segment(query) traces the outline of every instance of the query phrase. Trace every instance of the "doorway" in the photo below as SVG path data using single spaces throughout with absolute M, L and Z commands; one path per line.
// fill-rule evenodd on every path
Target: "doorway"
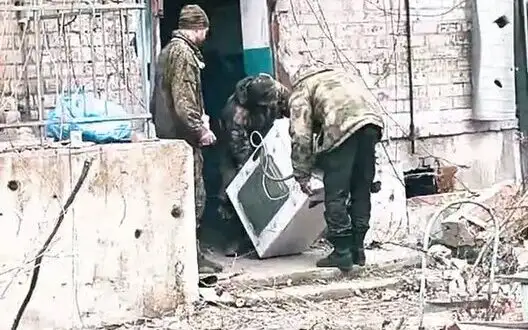
M 187 4 L 198 4 L 207 14 L 210 21 L 209 36 L 202 48 L 205 63 L 205 67 L 202 71 L 202 81 L 205 110 L 210 117 L 212 129 L 218 137 L 218 119 L 227 99 L 232 93 L 237 82 L 246 76 L 244 61 L 244 55 L 241 18 L 239 0 L 220 0 L 212 1 L 208 0 L 178 1 L 165 1 L 164 8 L 164 17 L 160 21 L 160 39 L 162 48 L 170 41 L 172 31 L 178 28 L 178 18 L 182 7 Z M 208 198 L 204 215 L 201 225 L 200 234 L 202 241 L 206 241 L 207 245 L 220 246 L 224 238 L 217 234 L 225 230 L 220 222 L 217 210 L 220 202 L 216 196 L 221 186 L 221 178 L 218 171 L 220 166 L 219 157 L 220 151 L 215 147 L 203 149 L 204 163 L 204 177 Z
M 182 6 L 189 4 L 196 4 L 202 7 L 209 17 L 210 23 L 210 29 L 208 38 L 202 49 L 206 66 L 202 72 L 203 92 L 206 112 L 212 118 L 217 119 L 219 114 L 227 99 L 234 89 L 236 82 L 245 76 L 242 35 L 239 0 L 220 0 L 214 1 L 200 0 L 184 1 L 166 1 L 164 5 L 164 16 L 160 21 L 160 39 L 162 48 L 170 41 L 172 31 L 178 28 L 178 19 Z

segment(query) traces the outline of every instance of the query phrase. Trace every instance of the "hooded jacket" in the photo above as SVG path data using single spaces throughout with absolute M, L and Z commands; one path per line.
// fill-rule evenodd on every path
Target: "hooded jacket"
M 203 58 L 199 49 L 179 31 L 175 31 L 172 39 L 169 43 L 161 52 L 157 61 L 153 94 L 150 107 L 157 136 L 163 139 L 183 139 L 194 147 L 198 146 L 201 138 L 206 132 L 202 118 L 204 111 L 204 105 L 202 93 L 200 71 L 204 67 Z
M 380 131 L 384 128 L 383 110 L 380 104 L 361 78 L 355 74 L 323 67 L 306 67 L 300 69 L 293 77 L 293 91 L 289 100 L 290 120 L 290 133 L 292 140 L 292 160 L 295 177 L 305 177 L 311 174 L 316 156 L 332 150 L 340 145 L 361 128 L 369 124 L 380 127 Z
M 236 169 L 240 169 L 244 164 L 254 150 L 250 141 L 250 133 L 257 130 L 263 137 L 268 133 L 276 119 L 281 118 L 287 109 L 287 101 L 289 96 L 289 92 L 282 84 L 275 80 L 271 76 L 264 74 L 259 75 L 247 77 L 239 81 L 235 87 L 235 91 L 229 98 L 222 112 L 221 125 L 224 133 L 222 137 L 227 149 L 228 155 Z

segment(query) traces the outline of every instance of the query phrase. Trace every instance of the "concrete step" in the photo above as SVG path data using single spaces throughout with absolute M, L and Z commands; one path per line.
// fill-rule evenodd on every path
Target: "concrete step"
M 238 287 L 239 290 L 219 292 L 216 288 L 201 288 L 200 292 L 203 299 L 211 303 L 216 303 L 240 308 L 260 305 L 264 303 L 268 304 L 273 303 L 295 301 L 304 301 L 317 302 L 329 300 L 336 300 L 363 294 L 367 291 L 395 288 L 402 279 L 398 277 L 392 277 L 388 278 L 364 279 L 356 279 L 339 282 L 334 282 L 327 284 L 310 284 L 291 286 L 280 288 L 264 288 L 258 289 Z
M 238 296 L 237 300 L 244 300 L 244 306 L 250 306 L 260 304 L 264 301 L 269 302 L 302 301 L 310 301 L 315 302 L 341 299 L 360 294 L 366 291 L 380 289 L 394 288 L 400 282 L 399 278 L 393 277 L 393 278 L 365 280 L 365 279 L 354 280 L 343 282 L 336 282 L 325 285 L 302 285 L 280 288 L 282 289 L 267 289 L 248 293 Z M 240 301 L 236 304 L 239 308 Z
M 291 286 L 329 281 L 342 280 L 353 278 L 366 278 L 378 273 L 386 273 L 397 272 L 407 268 L 413 268 L 421 264 L 421 254 L 411 249 L 400 247 L 388 246 L 383 249 L 366 251 L 368 263 L 366 267 L 355 267 L 345 276 L 338 268 L 315 268 L 315 261 L 326 254 L 313 252 L 297 256 L 278 258 L 270 260 L 241 260 L 233 267 L 234 271 L 224 275 L 225 280 L 219 280 L 223 284 L 227 283 L 235 287 L 243 287 L 262 288 Z

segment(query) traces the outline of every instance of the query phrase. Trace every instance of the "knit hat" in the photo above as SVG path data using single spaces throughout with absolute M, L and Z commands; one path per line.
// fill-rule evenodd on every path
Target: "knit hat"
M 178 23 L 179 29 L 194 30 L 199 30 L 209 28 L 209 20 L 205 12 L 200 6 L 196 5 L 185 5 L 182 9 L 180 13 L 179 21 Z
M 253 79 L 247 88 L 247 92 L 248 100 L 252 103 L 256 105 L 266 106 L 273 102 L 277 102 L 278 98 L 278 91 L 275 80 L 270 76 L 266 74 L 259 74 Z
M 277 100 L 277 89 L 275 80 L 270 76 L 266 74 L 259 74 L 256 76 L 249 76 L 239 81 L 236 85 L 235 90 L 235 94 L 239 103 L 243 106 L 247 107 L 266 106 Z

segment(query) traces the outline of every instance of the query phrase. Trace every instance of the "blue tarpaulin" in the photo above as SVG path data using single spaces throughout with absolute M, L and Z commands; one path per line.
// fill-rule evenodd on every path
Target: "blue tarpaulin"
M 125 141 L 130 140 L 132 129 L 131 122 L 127 120 L 111 121 L 105 121 L 105 119 L 120 118 L 125 117 L 127 114 L 123 107 L 113 102 L 99 99 L 89 94 L 82 92 L 78 92 L 60 96 L 56 107 L 48 115 L 46 127 L 46 133 L 48 137 L 52 138 L 56 141 L 69 139 L 71 131 L 82 131 L 83 141 L 95 142 L 99 144 Z

